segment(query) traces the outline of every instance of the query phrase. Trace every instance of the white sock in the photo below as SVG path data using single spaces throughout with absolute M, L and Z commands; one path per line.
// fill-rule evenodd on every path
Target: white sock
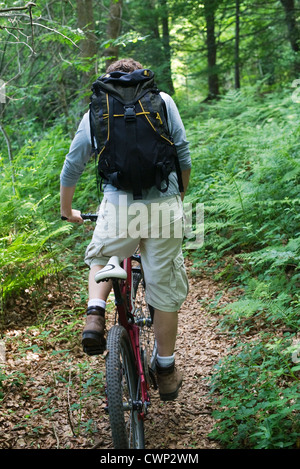
M 170 356 L 161 356 L 157 355 L 157 361 L 159 365 L 159 366 L 163 367 L 167 367 L 173 364 L 175 359 L 175 354 L 174 354 Z
M 106 302 L 104 300 L 100 299 L 92 299 L 88 301 L 88 307 L 94 306 L 98 306 L 104 309 L 105 309 L 106 305 Z

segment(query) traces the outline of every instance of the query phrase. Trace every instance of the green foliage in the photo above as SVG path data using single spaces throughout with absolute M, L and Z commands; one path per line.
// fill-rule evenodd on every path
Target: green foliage
M 299 188 L 300 168 L 298 151 L 299 143 L 299 106 L 292 102 L 290 90 L 278 94 L 262 95 L 245 90 L 228 94 L 214 106 L 203 109 L 198 120 L 189 120 L 189 134 L 193 156 L 193 175 L 188 200 L 196 200 L 205 204 L 205 248 L 193 253 L 194 258 L 220 262 L 225 255 L 233 259 L 231 263 L 227 262 L 218 278 L 243 281 L 246 285 L 255 277 L 259 282 L 268 282 L 268 299 L 273 300 L 278 299 L 281 305 L 288 307 L 296 298 L 299 279 L 299 258 L 300 250 L 299 229 Z M 283 290 L 290 295 L 289 299 L 278 296 Z
M 300 435 L 300 426 L 299 413 L 300 409 L 299 390 L 299 366 L 293 366 L 291 359 L 291 341 L 287 339 L 274 339 L 269 342 L 256 341 L 250 344 L 239 344 L 238 348 L 234 350 L 216 367 L 216 371 L 211 383 L 211 390 L 213 394 L 218 396 L 216 400 L 221 409 L 214 411 L 213 415 L 217 422 L 210 436 L 219 440 L 228 448 L 276 449 L 296 446 Z
M 12 190 L 11 168 L 7 166 L 3 153 L 0 162 L 2 172 L 0 192 L 0 208 L 2 216 L 0 230 L 0 249 L 1 294 L 3 303 L 9 297 L 30 287 L 46 277 L 56 274 L 67 265 L 67 258 L 61 261 L 62 253 L 67 247 L 66 242 L 71 248 L 74 238 L 65 236 L 71 233 L 74 228 L 68 224 L 63 224 L 60 219 L 59 196 L 59 177 L 63 162 L 69 146 L 69 142 L 65 137 L 62 129 L 58 126 L 46 134 L 44 138 L 37 142 L 29 141 L 14 158 L 13 163 L 15 178 L 14 185 L 15 195 Z M 96 180 L 92 163 L 79 185 L 79 189 L 84 187 L 83 195 L 80 191 L 77 203 L 84 207 L 91 203 L 96 201 Z
M 299 280 L 300 234 L 299 229 L 299 188 L 300 176 L 299 143 L 299 104 L 292 101 L 292 91 L 288 89 L 278 93 L 264 93 L 264 86 L 261 82 L 254 90 L 249 88 L 238 92 L 230 92 L 214 105 L 202 106 L 197 118 L 189 118 L 188 133 L 191 141 L 194 169 L 187 200 L 204 203 L 205 211 L 205 228 L 204 247 L 190 253 L 197 268 L 216 270 L 215 278 L 244 288 L 244 295 L 234 302 L 225 306 L 211 305 L 209 311 L 219 314 L 219 326 L 233 337 L 238 337 L 242 342 L 236 345 L 219 364 L 214 371 L 211 383 L 212 394 L 216 397 L 215 428 L 210 435 L 228 448 L 274 448 L 297 447 L 300 435 L 299 414 L 299 365 L 292 361 L 290 345 L 293 337 L 281 339 L 280 331 L 298 332 L 300 323 Z

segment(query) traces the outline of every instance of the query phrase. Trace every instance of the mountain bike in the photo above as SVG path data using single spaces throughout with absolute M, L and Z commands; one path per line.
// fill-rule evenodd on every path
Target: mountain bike
M 141 261 L 141 255 L 137 252 L 120 263 L 118 257 L 114 256 L 107 263 L 95 276 L 96 282 L 111 281 L 115 300 L 116 312 L 115 322 L 108 332 L 105 356 L 106 374 L 106 387 L 107 405 L 114 448 L 119 449 L 141 449 L 145 448 L 144 429 L 144 421 L 150 405 L 150 389 L 152 385 L 156 390 L 155 368 L 157 348 L 153 330 L 154 309 L 145 301 L 145 283 Z M 93 214 L 82 214 L 82 219 L 95 221 L 98 216 Z M 94 350 L 90 354 L 96 355 L 98 350 Z

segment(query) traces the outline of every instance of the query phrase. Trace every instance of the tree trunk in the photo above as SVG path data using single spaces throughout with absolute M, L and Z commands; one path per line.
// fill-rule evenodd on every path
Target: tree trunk
M 239 89 L 240 87 L 240 70 L 239 65 L 240 67 L 239 60 L 239 51 L 240 31 L 240 0 L 236 0 L 235 21 L 235 89 Z
M 156 12 L 156 0 L 145 0 L 145 11 L 150 11 L 151 13 L 148 24 L 149 24 L 149 31 L 152 31 L 153 33 L 154 38 L 159 39 L 160 39 L 158 16 Z
M 217 70 L 217 65 L 216 61 L 217 53 L 217 47 L 215 33 L 215 12 L 217 8 L 217 4 L 216 0 L 206 0 L 204 3 L 204 12 L 206 23 L 206 41 L 207 49 L 208 71 L 208 86 L 209 90 L 207 99 L 215 99 L 219 94 L 219 82 Z
M 120 34 L 121 30 L 122 18 L 122 0 L 111 0 L 110 4 L 109 15 L 109 19 L 107 27 L 107 38 L 113 40 L 118 38 Z M 118 60 L 119 50 L 119 46 L 111 44 L 105 51 L 106 61 L 106 68 L 112 63 Z
M 85 38 L 81 42 L 80 46 L 81 52 L 80 54 L 85 64 L 85 70 L 82 74 L 82 84 L 83 88 L 90 88 L 91 82 L 93 81 L 96 69 L 96 62 L 97 46 L 96 37 L 94 33 L 95 26 L 94 22 L 93 9 L 93 0 L 77 0 L 77 7 L 78 27 L 85 32 Z
M 300 70 L 300 59 L 299 55 L 300 45 L 300 34 L 296 19 L 295 3 L 294 0 L 281 0 L 285 13 L 285 19 L 287 27 L 288 33 L 288 38 L 292 49 L 295 54 L 294 64 L 294 74 L 298 77 Z
M 300 36 L 299 31 L 296 20 L 296 14 L 295 9 L 294 0 L 281 0 L 281 2 L 285 11 L 285 18 L 288 31 L 288 36 L 291 46 L 291 47 L 294 52 L 298 52 L 300 48 Z
M 163 33 L 163 47 L 165 59 L 164 62 L 164 81 L 168 89 L 167 90 L 170 94 L 174 94 L 174 88 L 172 79 L 171 62 L 171 49 L 170 45 L 169 24 L 169 19 L 167 1 L 165 0 L 160 0 L 161 8 L 162 29 Z
M 0 130 L 2 133 L 6 142 L 7 146 L 9 161 L 11 169 L 12 185 L 12 190 L 14 196 L 16 192 L 15 189 L 15 176 L 13 164 L 13 159 L 11 143 L 8 135 L 4 127 L 0 121 Z

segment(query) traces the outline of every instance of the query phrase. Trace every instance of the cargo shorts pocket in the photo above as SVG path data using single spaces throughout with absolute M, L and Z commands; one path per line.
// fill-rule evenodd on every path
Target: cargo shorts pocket
M 170 288 L 172 300 L 176 305 L 178 309 L 181 305 L 185 300 L 187 296 L 189 288 L 188 280 L 184 263 L 184 259 L 182 253 L 179 253 L 172 262 L 172 266 L 170 280 Z
M 105 244 L 103 243 L 95 244 L 93 241 L 87 246 L 85 254 L 85 259 L 84 259 L 86 264 L 91 267 L 94 263 L 99 263 L 99 260 L 103 258 L 103 250 L 105 246 Z

